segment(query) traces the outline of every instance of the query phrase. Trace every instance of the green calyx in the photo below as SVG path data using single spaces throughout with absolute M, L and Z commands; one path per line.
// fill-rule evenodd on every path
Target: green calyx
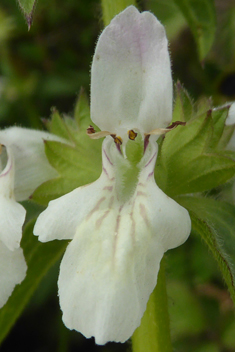
M 115 169 L 116 177 L 116 184 L 118 196 L 119 199 L 124 202 L 128 200 L 134 193 L 138 180 L 141 169 L 140 163 L 143 157 L 144 151 L 144 141 L 139 133 L 135 139 L 136 140 L 128 140 L 125 150 L 125 156 L 118 154 L 115 161 L 116 171 Z

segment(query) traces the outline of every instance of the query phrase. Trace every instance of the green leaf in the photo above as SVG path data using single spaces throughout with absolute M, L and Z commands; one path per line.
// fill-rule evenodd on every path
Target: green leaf
M 232 126 L 225 126 L 223 133 L 219 142 L 218 145 L 219 148 L 222 149 L 226 147 L 227 147 L 228 144 L 230 140 L 234 133 L 235 129 L 235 125 L 230 125 Z
M 52 179 L 44 183 L 37 188 L 31 197 L 33 201 L 45 206 L 52 200 L 62 196 L 65 194 L 70 192 L 81 185 L 80 183 L 79 185 L 76 179 L 73 180 L 59 176 L 58 178 Z
M 210 142 L 210 146 L 211 148 L 215 148 L 219 145 L 218 144 L 220 141 L 224 131 L 225 126 L 225 122 L 227 118 L 229 109 L 229 107 L 224 107 L 226 108 L 215 110 L 214 110 L 212 115 L 213 121 L 213 137 Z
M 81 129 L 85 128 L 86 129 L 92 122 L 90 118 L 90 114 L 89 103 L 87 96 L 83 88 L 81 88 L 75 107 L 74 112 L 74 117 Z
M 156 180 L 161 189 L 169 195 L 173 197 L 180 194 L 206 191 L 216 187 L 226 182 L 235 175 L 235 164 L 234 153 L 220 150 L 217 147 L 223 133 L 224 127 L 224 123 L 226 116 L 225 109 L 219 112 L 210 110 L 203 114 L 187 122 L 185 126 L 179 126 L 167 134 L 161 144 L 156 166 L 155 173 Z
M 47 205 L 50 200 L 57 198 L 69 192 L 78 187 L 96 180 L 100 176 L 102 163 L 101 156 L 101 148 L 102 140 L 93 140 L 85 133 L 91 123 L 88 98 L 82 89 L 75 107 L 74 118 L 66 116 L 62 118 L 58 112 L 54 109 L 52 115 L 51 121 L 46 121 L 46 125 L 50 132 L 68 140 L 68 144 L 51 141 L 45 141 L 45 152 L 50 163 L 58 172 L 58 177 L 48 181 L 38 187 L 32 196 L 33 200 L 42 205 Z
M 216 25 L 216 15 L 214 1 L 212 0 L 174 0 L 182 12 L 186 19 L 193 33 L 195 40 L 197 44 L 199 56 L 200 60 L 203 60 L 209 51 L 213 43 L 215 35 Z
M 169 310 L 171 322 L 171 328 L 173 340 L 181 338 L 188 335 L 192 336 L 193 335 L 202 333 L 206 327 L 206 323 L 205 319 L 203 315 L 203 311 L 198 298 L 193 291 L 186 282 L 177 281 L 173 281 L 169 280 L 167 284 L 168 291 L 170 294 L 171 299 L 169 303 Z M 177 302 L 177 304 L 174 303 Z
M 235 271 L 234 267 L 235 259 L 235 206 L 230 204 L 211 199 L 199 197 L 180 196 L 176 198 L 177 202 L 187 209 L 188 209 L 192 222 L 192 229 L 201 236 L 208 246 L 217 262 L 222 273 L 224 279 L 229 289 L 232 298 L 235 304 Z
M 165 259 L 163 258 L 161 262 L 160 268 L 158 274 L 158 279 L 157 284 L 154 290 L 150 296 L 147 305 L 146 310 L 141 320 L 141 324 L 135 331 L 132 337 L 132 352 L 172 352 L 168 307 L 168 299 L 166 290 L 165 267 Z
M 67 245 L 67 241 L 55 241 L 47 243 L 40 243 L 37 238 L 33 234 L 33 229 L 35 221 L 32 221 L 26 225 L 21 244 L 23 249 L 28 268 L 25 280 L 19 285 L 17 285 L 11 296 L 5 306 L 0 311 L 0 343 L 2 342 L 19 316 L 22 312 L 41 280 L 51 267 L 55 263 L 59 260 L 65 250 Z
M 178 80 L 175 86 L 175 96 L 176 96 L 175 100 L 173 117 L 172 121 L 184 121 L 184 122 L 188 121 L 192 118 L 194 110 L 193 105 L 193 103 L 188 93 L 183 87 L 179 81 Z
M 28 25 L 28 29 L 30 29 L 32 22 L 33 18 L 33 14 L 36 4 L 36 0 L 18 0 L 19 4 L 20 7 L 24 15 Z
M 97 149 L 94 143 L 94 147 L 90 152 L 82 148 L 68 145 L 59 142 L 49 141 L 45 141 L 45 149 L 47 157 L 50 163 L 59 173 L 59 177 L 48 181 L 38 187 L 32 196 L 32 199 L 40 204 L 46 205 L 49 201 L 65 194 L 82 185 L 95 181 L 99 176 L 101 172 L 101 148 Z M 100 142 L 98 142 L 99 148 L 100 146 Z
M 46 121 L 46 126 L 49 131 L 54 134 L 57 135 L 62 138 L 72 141 L 73 139 L 68 128 L 57 110 L 54 107 L 52 110 L 52 114 L 51 119 L 50 121 Z

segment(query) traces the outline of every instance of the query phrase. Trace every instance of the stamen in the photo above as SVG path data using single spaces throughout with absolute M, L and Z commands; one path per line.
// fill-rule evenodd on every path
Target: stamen
M 119 145 L 122 145 L 122 138 L 119 136 L 114 135 L 116 134 L 111 134 L 111 136 L 114 140 L 115 143 Z
M 165 128 L 158 128 L 153 130 L 148 133 L 145 133 L 144 136 L 145 136 L 144 141 L 144 152 L 145 152 L 147 147 L 149 143 L 150 134 L 151 135 L 161 135 L 166 133 L 170 131 L 180 125 L 186 126 L 186 122 L 178 121 L 176 121 L 172 123 L 172 124 Z
M 112 138 L 113 138 L 117 148 L 121 155 L 122 153 L 121 149 L 120 145 L 121 146 L 123 142 L 121 137 L 120 136 L 116 136 L 116 134 L 110 134 Z
M 102 131 L 96 132 L 93 126 L 90 125 L 87 129 L 86 133 L 87 133 L 88 136 L 92 139 L 97 139 L 105 137 L 109 135 L 110 135 L 112 134 L 108 131 Z
M 184 125 L 183 126 L 187 123 L 185 122 L 180 121 L 176 121 L 172 123 L 172 124 L 165 128 L 158 128 L 153 130 L 148 133 L 145 133 L 145 136 L 150 135 L 161 135 L 166 133 L 170 131 L 180 125 Z
M 94 134 L 96 132 L 93 126 L 90 125 L 87 129 L 87 131 L 86 131 L 88 135 L 90 134 Z
M 185 126 L 186 124 L 186 122 L 180 121 L 176 121 L 174 122 L 166 128 L 169 130 L 171 130 L 175 128 L 180 125 Z
M 137 138 L 137 133 L 132 130 L 130 130 L 129 129 L 128 134 L 130 140 L 135 140 L 136 136 Z

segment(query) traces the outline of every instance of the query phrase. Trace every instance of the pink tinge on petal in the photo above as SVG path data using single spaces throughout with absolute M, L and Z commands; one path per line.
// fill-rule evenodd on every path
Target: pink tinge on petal
M 91 112 L 92 120 L 103 130 L 111 131 L 121 135 L 131 129 L 137 129 L 141 132 L 147 132 L 153 129 L 161 127 L 165 127 L 171 122 L 172 112 L 172 82 L 170 60 L 168 50 L 168 44 L 164 28 L 156 18 L 155 16 L 148 12 L 139 13 L 135 7 L 131 6 L 114 18 L 110 24 L 102 33 L 98 41 L 93 61 L 91 73 Z

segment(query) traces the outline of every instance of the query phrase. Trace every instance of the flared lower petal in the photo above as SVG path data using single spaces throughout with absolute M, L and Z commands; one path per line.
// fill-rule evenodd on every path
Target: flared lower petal
M 87 217 L 89 217 L 89 213 L 94 210 L 95 211 L 96 207 L 102 206 L 103 207 L 107 206 L 105 200 L 107 196 L 113 188 L 114 176 L 113 169 L 113 165 L 105 150 L 105 143 L 103 146 L 103 163 L 102 165 L 103 171 L 99 179 L 94 183 L 80 187 L 69 193 L 57 199 L 50 202 L 47 209 L 39 215 L 34 228 L 34 235 L 39 236 L 40 242 L 45 242 L 56 239 L 72 239 L 75 234 L 77 226 Z
M 153 149 L 153 154 L 143 167 L 134 195 L 127 202 L 121 203 L 115 195 L 115 192 L 111 189 L 101 204 L 94 203 L 86 217 L 77 228 L 75 237 L 69 245 L 61 263 L 58 285 L 61 308 L 63 312 L 63 321 L 68 328 L 78 330 L 87 337 L 94 336 L 97 344 L 104 344 L 109 341 L 125 342 L 139 325 L 150 295 L 156 284 L 160 261 L 164 252 L 183 243 L 187 238 L 190 232 L 191 222 L 187 211 L 163 193 L 154 182 L 153 173 L 156 156 Z M 89 188 L 93 186 L 87 186 L 87 193 L 90 194 Z
M 22 282 L 25 277 L 27 268 L 22 249 L 20 248 L 16 249 L 12 251 L 10 250 L 0 241 L 0 297 L 0 308 L 6 303 L 16 285 Z
M 186 240 L 190 232 L 191 224 L 188 212 L 160 190 L 154 182 L 154 168 L 157 155 L 157 144 L 151 140 L 139 167 L 141 171 L 134 182 L 134 188 L 127 185 L 123 189 L 130 194 L 120 196 L 120 190 L 123 190 L 121 170 L 127 163 L 117 150 L 111 138 L 107 137 L 103 144 L 103 171 L 100 178 L 92 184 L 77 189 L 65 196 L 51 202 L 48 207 L 39 217 L 35 226 L 34 234 L 39 236 L 40 241 L 67 238 L 72 239 L 61 262 L 60 273 L 58 282 L 60 303 L 63 314 L 63 321 L 68 328 L 78 330 L 87 337 L 94 336 L 97 344 L 104 344 L 109 341 L 124 342 L 131 336 L 140 323 L 143 314 L 145 310 L 148 299 L 156 284 L 159 265 L 164 252 L 181 244 Z
M 62 240 L 63 239 L 72 239 L 74 236 L 78 225 L 89 212 L 95 202 L 102 202 L 102 195 L 100 198 L 100 192 L 106 185 L 105 180 L 101 178 L 90 186 L 83 186 L 57 199 L 50 202 L 47 209 L 39 215 L 34 228 L 34 235 L 39 236 L 39 239 L 42 243 L 56 239 Z
M 94 336 L 97 344 L 104 344 L 109 341 L 124 342 L 129 338 L 140 323 L 143 314 L 150 294 L 156 284 L 160 261 L 163 254 L 163 248 L 155 241 L 139 241 L 134 245 L 130 233 L 131 229 L 121 228 L 124 233 L 115 235 L 109 227 L 102 228 L 102 232 L 97 233 L 92 225 L 87 227 L 79 227 L 77 234 L 68 247 L 61 263 L 58 285 L 59 289 L 60 305 L 63 312 L 63 321 L 68 328 L 77 330 L 88 338 Z

